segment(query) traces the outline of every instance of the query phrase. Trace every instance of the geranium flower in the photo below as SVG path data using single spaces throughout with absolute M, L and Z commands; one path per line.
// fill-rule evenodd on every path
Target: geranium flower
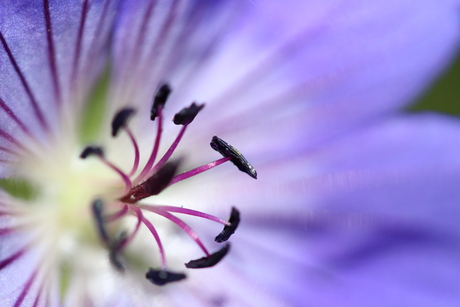
M 455 120 L 429 115 L 406 116 L 399 113 L 432 79 L 452 56 L 459 38 L 458 1 L 239 1 L 131 1 L 127 0 L 41 1 L 8 0 L 0 2 L 0 171 L 2 189 L 0 193 L 0 301 L 3 306 L 397 306 L 456 306 L 460 296 L 458 257 L 460 246 L 458 192 L 460 126 Z

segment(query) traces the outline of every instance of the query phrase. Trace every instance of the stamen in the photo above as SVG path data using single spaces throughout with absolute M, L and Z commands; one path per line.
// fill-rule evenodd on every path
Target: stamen
M 215 135 L 212 139 L 210 144 L 212 148 L 220 153 L 225 157 L 230 157 L 231 162 L 241 171 L 246 173 L 253 178 L 257 180 L 257 173 L 254 168 L 238 150 L 232 146 L 216 136 Z
M 183 173 L 175 176 L 171 181 L 169 185 L 172 185 L 178 182 L 191 177 L 208 170 L 213 168 L 219 165 L 231 160 L 231 157 L 225 157 L 198 167 L 189 171 Z
M 142 222 L 141 216 L 140 216 L 136 214 L 138 220 L 136 225 L 134 229 L 130 235 L 129 234 L 129 238 L 126 234 L 126 233 L 119 239 L 116 245 L 114 245 L 115 250 L 118 251 L 118 252 L 123 250 L 134 238 L 140 228 L 140 226 Z M 132 209 L 134 213 L 136 212 Z
M 140 159 L 140 154 L 138 145 L 134 136 L 130 128 L 126 126 L 125 130 L 127 133 L 133 145 L 135 153 L 133 165 L 131 171 L 130 171 L 128 176 L 130 176 L 134 175 L 138 168 Z
M 110 250 L 109 251 L 109 260 L 110 262 L 115 268 L 116 269 L 121 272 L 124 272 L 125 268 L 125 267 L 120 259 L 119 254 L 116 250 L 112 249 Z
M 147 162 L 142 171 L 136 178 L 133 182 L 137 183 L 145 178 L 149 172 L 152 167 L 154 163 L 159 149 L 162 131 L 162 126 L 163 118 L 162 111 L 162 107 L 161 104 L 156 112 L 155 110 L 155 114 L 158 114 L 159 119 L 158 120 L 157 133 L 153 149 L 148 161 Z
M 206 257 L 204 257 L 199 259 L 193 260 L 184 265 L 188 268 L 205 268 L 210 267 L 215 265 L 223 259 L 223 258 L 228 252 L 230 248 L 230 244 L 227 243 L 223 248 L 216 252 Z
M 163 269 L 157 269 L 149 268 L 148 272 L 146 274 L 146 278 L 155 285 L 162 286 L 170 282 L 174 282 L 182 280 L 186 278 L 186 275 L 182 273 L 177 273 L 169 271 L 167 271 Z
M 122 242 L 126 239 L 127 233 L 123 230 L 118 236 L 112 243 L 109 249 L 109 259 L 111 263 L 118 271 L 123 272 L 125 268 L 119 256 L 120 254 L 118 248 L 117 248 L 120 244 Z
M 156 117 L 160 115 L 161 111 L 165 104 L 171 92 L 171 89 L 169 85 L 165 83 L 158 89 L 155 95 L 153 103 L 151 110 L 151 121 L 155 120 Z
M 127 133 L 133 145 L 135 153 L 134 162 L 131 170 L 127 176 L 132 176 L 136 172 L 139 165 L 140 155 L 138 146 L 134 136 L 132 132 L 127 125 L 128 121 L 135 112 L 135 110 L 131 108 L 126 108 L 119 111 L 115 116 L 111 124 L 112 128 L 112 137 L 116 137 L 120 129 L 124 129 Z
M 131 108 L 126 108 L 121 110 L 117 113 L 112 121 L 111 125 L 112 129 L 112 137 L 116 137 L 120 129 L 125 128 L 129 119 L 135 112 L 135 110 Z
M 178 135 L 170 147 L 164 155 L 156 165 L 150 170 L 149 175 L 153 174 L 157 170 L 170 158 L 177 147 L 183 136 L 187 127 L 194 119 L 200 110 L 204 108 L 204 104 L 200 105 L 196 105 L 194 102 L 190 107 L 182 109 L 179 113 L 176 114 L 173 120 L 176 125 L 183 125 L 183 126 Z
M 87 157 L 92 155 L 103 156 L 103 151 L 101 147 L 87 146 L 82 152 L 80 155 L 81 160 L 82 159 L 86 159 Z
M 193 229 L 180 219 L 173 215 L 168 212 L 156 207 L 152 206 L 145 208 L 146 209 L 164 217 L 168 219 L 173 222 L 180 227 L 192 238 L 208 257 L 210 254 L 200 239 L 198 235 Z
M 151 177 L 142 183 L 136 186 L 130 190 L 128 194 L 127 194 L 119 200 L 126 203 L 133 204 L 140 200 L 150 196 L 157 195 L 167 187 L 168 187 L 179 165 L 181 160 L 175 160 L 167 163 L 162 167 Z
M 172 155 L 184 134 L 187 127 L 187 125 L 186 125 L 184 126 L 183 126 L 175 140 L 167 151 L 157 164 L 149 171 L 148 176 L 152 175 L 153 174 L 161 167 L 166 163 Z
M 239 224 L 240 220 L 240 214 L 238 210 L 234 207 L 232 207 L 231 216 L 230 214 L 229 222 L 228 220 L 229 225 L 226 225 L 223 230 L 215 239 L 216 242 L 221 243 L 228 240 L 232 234 L 234 234 L 235 231 Z
M 154 207 L 159 208 L 165 211 L 172 212 L 174 212 L 198 217 L 203 218 L 217 222 L 227 226 L 228 225 L 230 225 L 230 223 L 224 220 L 212 215 L 204 213 L 203 212 L 185 208 L 180 207 L 168 206 L 163 206 L 139 205 L 139 207 L 144 209 L 149 210 L 150 207 Z
M 128 207 L 125 203 L 122 209 L 118 212 L 112 214 L 104 218 L 105 223 L 106 222 L 110 222 L 122 217 L 128 212 Z
M 198 105 L 194 104 L 193 102 L 191 106 L 187 108 L 183 108 L 180 112 L 175 115 L 173 121 L 176 125 L 187 125 L 191 123 L 199 112 L 200 111 L 204 108 L 204 104 Z
M 142 221 L 142 222 L 149 230 L 154 237 L 156 241 L 159 248 L 160 255 L 162 268 L 165 269 L 166 267 L 166 261 L 164 249 L 160 238 L 154 226 L 144 217 L 142 212 L 138 207 L 133 205 L 134 206 L 130 206 L 131 208 L 135 213 Z
M 138 205 L 139 200 L 152 196 L 157 195 L 169 186 L 215 167 L 228 161 L 232 161 L 240 170 L 257 179 L 257 173 L 254 168 L 238 150 L 216 136 L 213 137 L 210 144 L 212 148 L 222 154 L 223 158 L 219 159 L 183 173 L 176 175 L 181 159 L 169 161 L 182 138 L 188 126 L 203 108 L 204 104 L 198 105 L 194 102 L 188 107 L 184 108 L 174 116 L 173 122 L 177 125 L 184 125 L 174 141 L 158 163 L 154 165 L 159 149 L 163 126 L 163 109 L 171 91 L 169 85 L 163 84 L 156 92 L 151 110 L 151 121 L 158 117 L 157 128 L 157 133 L 152 152 L 145 166 L 135 180 L 131 181 L 130 177 L 136 173 L 140 157 L 139 148 L 133 134 L 127 125 L 130 118 L 136 111 L 131 108 L 126 108 L 119 111 L 115 116 L 112 122 L 112 136 L 116 137 L 121 129 L 125 130 L 129 135 L 135 151 L 134 164 L 128 176 L 105 158 L 101 147 L 87 146 L 79 156 L 84 159 L 91 155 L 96 155 L 100 160 L 119 174 L 125 183 L 125 188 L 122 196 L 113 204 L 122 209 L 105 216 L 103 202 L 99 199 L 94 201 L 92 205 L 92 213 L 100 236 L 107 246 L 111 263 L 118 271 L 125 271 L 120 254 L 134 238 L 140 229 L 141 224 L 145 225 L 153 236 L 158 246 L 161 262 L 161 267 L 157 269 L 150 268 L 146 274 L 146 278 L 152 283 L 160 286 L 186 278 L 185 274 L 170 271 L 166 269 L 166 255 L 159 235 L 156 229 L 150 221 L 146 219 L 142 210 L 147 210 L 166 218 L 184 230 L 187 234 L 202 250 L 206 254 L 202 258 L 190 261 L 184 265 L 188 268 L 204 268 L 213 266 L 220 262 L 229 251 L 231 245 L 227 244 L 222 248 L 211 255 L 195 231 L 186 223 L 171 213 L 177 213 L 204 218 L 224 225 L 223 230 L 215 237 L 215 241 L 219 243 L 226 241 L 235 233 L 240 221 L 240 212 L 233 207 L 228 221 L 212 215 L 195 210 L 178 207 L 158 205 Z M 125 231 L 111 238 L 107 232 L 106 223 L 114 221 L 126 215 L 128 213 L 137 217 L 137 223 L 133 230 L 129 233 Z M 132 182 L 136 183 L 134 188 Z
M 80 158 L 84 159 L 91 155 L 96 155 L 100 160 L 119 174 L 122 178 L 125 184 L 125 188 L 122 194 L 125 194 L 132 189 L 132 184 L 130 178 L 122 171 L 113 164 L 104 158 L 103 151 L 101 147 L 87 146 L 80 155 Z
M 93 202 L 92 206 L 92 211 L 94 219 L 95 219 L 96 225 L 97 228 L 100 236 L 105 243 L 108 243 L 109 240 L 107 232 L 105 227 L 103 215 L 103 208 L 104 206 L 102 200 L 98 199 Z

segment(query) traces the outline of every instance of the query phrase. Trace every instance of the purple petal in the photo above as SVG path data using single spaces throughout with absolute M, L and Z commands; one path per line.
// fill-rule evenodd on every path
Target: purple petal
M 306 183 L 303 188 L 284 198 L 288 208 L 308 205 L 310 212 L 302 215 L 280 205 L 265 209 L 280 211 L 245 218 L 248 224 L 270 224 L 277 232 L 287 228 L 297 240 L 298 247 L 282 237 L 270 240 L 266 243 L 287 251 L 303 253 L 308 264 L 302 284 L 309 302 L 313 305 L 370 306 L 391 306 L 395 305 L 414 306 L 455 306 L 460 298 L 458 255 L 460 251 L 460 231 L 458 227 L 460 216 L 460 199 L 457 186 L 460 178 L 460 124 L 454 120 L 431 115 L 410 116 L 406 119 L 398 118 L 383 124 L 372 126 L 349 137 L 326 145 L 320 150 L 307 154 L 304 161 L 315 165 L 314 175 L 303 179 Z M 296 200 L 300 193 L 305 195 L 303 204 Z M 300 161 L 294 161 L 298 169 L 302 169 Z M 317 270 L 322 271 L 323 276 L 315 276 Z M 292 175 L 301 176 L 302 170 Z M 292 163 L 288 162 L 283 167 L 288 167 Z
M 186 105 L 195 98 L 207 102 L 207 108 L 203 113 L 209 120 L 194 123 L 198 132 L 212 127 L 213 133 L 242 140 L 243 146 L 261 154 L 250 141 L 256 139 L 274 154 L 302 145 L 311 148 L 333 136 L 342 135 L 358 124 L 400 108 L 410 102 L 448 61 L 458 42 L 459 35 L 456 1 L 440 2 L 427 0 L 422 4 L 418 1 L 367 2 L 359 1 L 293 1 L 289 3 L 273 1 L 245 2 L 224 2 L 194 1 L 175 6 L 175 1 L 159 1 L 153 7 L 149 1 L 125 2 L 115 33 L 113 50 L 117 89 L 113 104 L 124 104 L 128 101 L 147 106 L 159 81 L 168 80 L 174 89 L 169 106 L 174 111 L 175 104 Z
M 182 205 L 192 206 L 200 202 L 214 210 L 224 201 L 246 208 L 241 233 L 244 242 L 228 264 L 189 285 L 190 297 L 220 282 L 226 292 L 212 291 L 204 293 L 206 303 L 266 305 L 358 305 L 448 305 L 458 302 L 457 257 L 459 247 L 456 185 L 458 174 L 458 125 L 440 120 L 395 120 L 383 125 L 369 125 L 369 121 L 399 108 L 413 98 L 445 63 L 458 39 L 457 2 L 420 1 L 369 3 L 345 1 L 289 4 L 272 1 L 248 2 L 159 2 L 125 1 L 116 27 L 113 52 L 115 85 L 112 109 L 131 101 L 146 108 L 157 83 L 163 79 L 170 80 L 176 89 L 171 106 L 187 105 L 195 98 L 209 101 L 208 120 L 195 125 L 194 131 L 218 133 L 239 148 L 248 148 L 244 153 L 264 178 L 257 182 L 231 181 L 238 172 L 221 171 L 222 183 L 209 174 L 192 194 L 182 189 Z M 2 46 L 0 73 L 7 81 L 0 84 L 2 136 L 22 137 L 29 130 L 39 135 L 54 127 L 61 106 L 72 101 L 70 97 L 75 84 L 86 78 L 90 84 L 103 64 L 99 56 L 105 44 L 110 24 L 103 22 L 103 34 L 97 35 L 99 17 L 104 16 L 105 1 L 82 2 L 61 6 L 45 2 L 7 2 L 0 4 L 1 12 L 13 17 L 1 20 Z M 14 274 L 7 268 L 0 271 L 0 277 L 12 282 L 0 291 L 0 300 L 16 299 L 24 293 L 24 303 L 31 305 L 40 286 L 32 282 L 30 292 L 22 292 L 38 264 L 32 254 L 15 267 Z M 1 239 L 0 261 L 15 252 L 11 244 L 25 241 Z M 85 285 L 73 294 L 85 304 L 94 300 Z M 338 141 L 330 138 L 346 133 L 351 135 Z M 183 305 L 188 296 L 172 296 Z M 88 86 L 84 82 L 79 89 L 85 94 Z M 40 30 L 51 26 L 52 32 Z M 394 80 L 409 80 L 402 84 Z M 248 292 L 254 296 L 240 296 Z
M 257 280 L 259 286 L 269 292 L 275 292 L 289 302 L 289 306 L 455 306 L 460 298 L 458 278 L 460 271 L 457 257 L 460 247 L 458 236 L 454 239 L 451 234 L 436 232 L 435 229 L 412 227 L 408 223 L 388 225 L 373 224 L 366 227 L 356 223 L 346 225 L 301 221 L 285 220 L 274 218 L 248 221 L 251 226 L 243 233 L 245 238 L 238 240 L 249 244 L 239 244 L 240 252 L 233 264 L 240 269 L 241 279 Z M 263 226 L 271 222 L 271 227 Z
M 0 84 L 0 119 L 2 123 L 0 128 L 9 133 L 16 134 L 21 138 L 25 134 L 32 134 L 36 139 L 60 124 L 58 120 L 63 112 L 63 105 L 68 104 L 76 107 L 82 102 L 75 95 L 76 90 L 80 91 L 80 95 L 85 96 L 89 87 L 105 62 L 102 57 L 114 16 L 110 12 L 116 2 L 111 0 L 71 1 L 63 5 L 55 0 L 29 1 L 13 1 L 7 0 L 0 3 L 2 17 L 0 24 L 0 73 L 2 77 Z M 27 127 L 28 132 L 18 128 L 23 126 Z
M 40 270 L 39 253 L 37 249 L 27 247 L 27 242 L 30 242 L 30 236 L 22 235 L 10 235 L 6 236 L 0 236 L 0 281 L 2 285 L 0 292 L 0 302 L 9 306 L 14 306 L 20 302 L 25 305 L 32 306 L 42 286 L 43 278 L 43 270 Z
M 460 213 L 456 208 L 456 182 L 460 173 L 460 126 L 456 120 L 432 115 L 418 115 L 405 119 L 397 118 L 380 125 L 371 126 L 364 130 L 327 146 L 309 157 L 311 162 L 316 166 L 317 172 L 314 176 L 318 184 L 310 189 L 312 197 L 321 208 L 330 209 L 346 208 L 351 211 L 371 212 L 375 214 L 388 215 L 404 218 L 421 217 L 434 221 L 438 219 L 446 226 L 455 222 Z

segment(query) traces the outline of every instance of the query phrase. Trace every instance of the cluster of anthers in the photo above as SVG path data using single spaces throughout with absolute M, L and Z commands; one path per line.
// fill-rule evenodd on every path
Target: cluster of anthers
M 151 112 L 151 121 L 157 120 L 158 130 L 152 152 L 142 171 L 135 177 L 139 167 L 140 155 L 139 148 L 132 132 L 128 126 L 128 120 L 135 113 L 134 109 L 126 108 L 119 111 L 115 116 L 112 122 L 112 136 L 116 137 L 121 130 L 125 131 L 131 140 L 134 150 L 134 163 L 128 175 L 105 158 L 101 147 L 87 146 L 79 156 L 84 159 L 91 155 L 98 157 L 101 161 L 120 175 L 125 185 L 124 190 L 119 198 L 109 203 L 110 211 L 101 199 L 96 199 L 92 205 L 92 211 L 99 236 L 109 251 L 109 257 L 112 264 L 116 269 L 123 271 L 124 267 L 120 255 L 135 236 L 142 224 L 146 226 L 154 238 L 158 246 L 161 260 L 161 268 L 150 268 L 145 277 L 155 285 L 163 285 L 186 278 L 185 274 L 168 270 L 165 252 L 159 235 L 155 227 L 143 214 L 143 210 L 150 211 L 167 219 L 179 226 L 202 250 L 206 254 L 202 258 L 190 261 L 184 265 L 189 269 L 205 268 L 213 266 L 223 259 L 230 249 L 229 243 L 216 252 L 210 253 L 194 230 L 187 224 L 171 213 L 184 214 L 210 220 L 224 225 L 223 231 L 215 237 L 215 241 L 221 243 L 227 241 L 235 231 L 240 221 L 240 212 L 233 207 L 228 221 L 209 214 L 187 208 L 161 205 L 148 205 L 139 203 L 142 199 L 159 194 L 164 189 L 178 182 L 208 170 L 228 161 L 233 162 L 239 170 L 245 172 L 256 180 L 257 176 L 256 171 L 240 152 L 217 136 L 213 136 L 210 144 L 212 148 L 220 153 L 224 157 L 180 174 L 176 174 L 181 159 L 170 159 L 189 125 L 204 106 L 193 103 L 188 107 L 183 109 L 174 116 L 173 123 L 183 126 L 175 140 L 159 161 L 155 164 L 160 142 L 163 122 L 163 109 L 171 91 L 169 85 L 165 84 L 159 88 L 154 97 Z M 115 235 L 110 235 L 107 227 L 109 223 L 119 220 L 128 215 L 137 217 L 137 224 L 130 233 L 125 231 Z

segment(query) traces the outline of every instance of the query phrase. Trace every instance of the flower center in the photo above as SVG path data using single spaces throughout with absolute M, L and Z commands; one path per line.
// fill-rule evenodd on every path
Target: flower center
M 161 285 L 187 278 L 185 273 L 168 271 L 167 259 L 161 238 L 154 224 L 144 215 L 145 211 L 152 212 L 166 219 L 180 227 L 200 248 L 205 255 L 199 259 L 189 261 L 185 266 L 191 269 L 211 267 L 218 263 L 228 252 L 231 246 L 227 243 L 223 248 L 211 254 L 197 233 L 187 224 L 173 213 L 192 216 L 213 221 L 224 225 L 222 232 L 216 236 L 215 241 L 219 243 L 227 241 L 237 228 L 240 219 L 238 210 L 233 207 L 228 221 L 206 213 L 186 208 L 163 205 L 149 205 L 140 203 L 143 199 L 157 195 L 170 186 L 178 182 L 196 175 L 229 161 L 236 165 L 238 169 L 257 179 L 257 174 L 255 170 L 239 151 L 215 135 L 211 141 L 211 147 L 224 157 L 183 173 L 176 174 L 182 159 L 170 159 L 188 127 L 203 108 L 204 104 L 199 105 L 195 103 L 177 113 L 173 120 L 174 124 L 183 126 L 178 135 L 164 155 L 156 163 L 163 127 L 163 109 L 171 91 L 166 83 L 159 88 L 154 97 L 151 112 L 151 121 L 157 121 L 157 134 L 152 151 L 143 169 L 138 173 L 140 157 L 139 147 L 135 137 L 128 125 L 129 120 L 135 113 L 134 109 L 126 108 L 119 111 L 115 116 L 112 122 L 112 136 L 116 137 L 120 131 L 124 131 L 128 134 L 134 150 L 134 159 L 130 172 L 125 174 L 121 169 L 105 158 L 102 148 L 93 146 L 86 147 L 79 157 L 85 159 L 91 156 L 95 156 L 110 169 L 118 174 L 124 184 L 122 192 L 110 199 L 102 197 L 92 200 L 91 210 L 99 238 L 109 252 L 109 260 L 118 271 L 125 271 L 123 252 L 132 241 L 142 226 L 146 227 L 152 236 L 158 247 L 161 267 L 157 268 L 150 268 L 146 274 L 146 278 L 154 284 Z M 115 223 L 128 216 L 134 216 L 137 221 L 133 229 L 120 231 L 120 227 L 111 227 Z

